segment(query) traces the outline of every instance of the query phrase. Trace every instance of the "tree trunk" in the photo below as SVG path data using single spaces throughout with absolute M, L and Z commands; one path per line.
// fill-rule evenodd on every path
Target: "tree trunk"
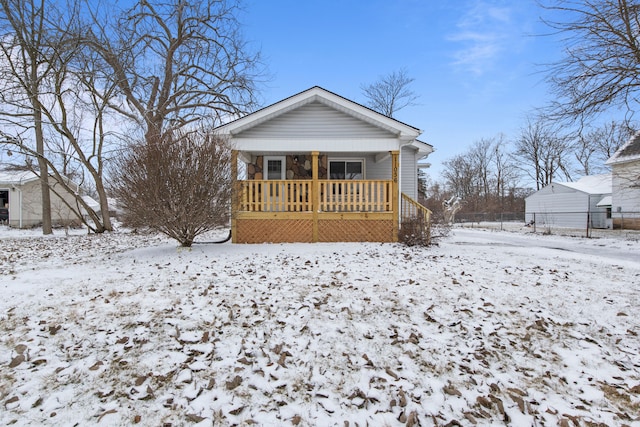
M 110 220 L 108 202 L 105 189 L 103 183 L 102 179 L 95 179 L 96 187 L 96 192 L 98 193 L 101 213 L 103 227 L 104 231 L 114 231 Z
M 42 226 L 43 234 L 47 235 L 52 233 L 51 203 L 49 186 L 48 181 L 48 166 L 44 156 L 44 139 L 42 125 L 42 113 L 39 106 L 39 102 L 36 98 L 33 103 L 34 107 L 33 115 L 34 117 L 36 146 L 36 150 L 38 154 L 38 164 L 41 188 L 42 204 Z

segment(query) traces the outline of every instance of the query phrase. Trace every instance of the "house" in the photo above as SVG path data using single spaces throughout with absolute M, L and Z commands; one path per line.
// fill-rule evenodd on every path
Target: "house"
M 0 171 L 0 221 L 13 227 L 24 228 L 33 227 L 42 224 L 42 196 L 39 178 L 35 173 L 28 171 Z M 78 216 L 68 206 L 76 206 L 74 195 L 68 193 L 53 177 L 49 177 L 49 183 L 51 190 L 51 206 L 52 224 L 57 225 L 66 225 L 77 222 Z
M 385 116 L 336 94 L 316 86 L 218 128 L 218 133 L 228 138 L 232 147 L 232 167 L 235 180 L 232 201 L 232 240 L 238 243 L 366 241 L 397 242 L 402 219 L 422 217 L 428 220 L 429 211 L 415 202 L 418 191 L 418 161 L 426 158 L 433 150 L 432 146 L 417 139 L 421 133 L 419 129 Z
M 576 182 L 553 182 L 540 190 L 525 198 L 525 221 L 529 223 L 534 222 L 539 226 L 576 228 L 580 229 L 591 228 L 612 228 L 611 211 L 612 177 L 610 174 L 584 176 Z
M 612 167 L 612 210 L 613 224 L 614 228 L 635 229 L 640 229 L 640 132 L 638 132 L 627 141 L 605 164 Z

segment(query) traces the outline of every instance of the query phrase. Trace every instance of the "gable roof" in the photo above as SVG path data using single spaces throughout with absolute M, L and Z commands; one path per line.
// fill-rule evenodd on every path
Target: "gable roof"
M 40 176 L 36 173 L 32 171 L 5 171 L 0 170 L 0 186 L 20 186 L 40 179 Z M 65 181 L 69 186 L 79 188 L 79 185 L 66 176 L 60 175 L 61 179 Z M 52 186 L 59 182 L 55 176 L 50 173 L 49 175 L 49 185 Z
M 612 174 L 603 174 L 601 175 L 595 175 L 585 176 L 574 182 L 555 183 L 553 184 L 561 185 L 589 194 L 608 194 L 612 192 Z
M 638 160 L 640 160 L 640 131 L 638 131 L 619 149 L 614 154 L 612 157 L 605 162 L 606 165 L 610 165 L 623 163 Z
M 252 128 L 260 124 L 311 103 L 318 102 L 391 133 L 401 140 L 408 142 L 415 140 L 421 133 L 419 129 L 379 113 L 369 108 L 315 85 L 313 87 L 240 118 L 218 127 L 216 130 L 222 134 L 235 135 Z
M 19 185 L 27 183 L 39 179 L 38 175 L 31 171 L 0 171 L 0 185 Z

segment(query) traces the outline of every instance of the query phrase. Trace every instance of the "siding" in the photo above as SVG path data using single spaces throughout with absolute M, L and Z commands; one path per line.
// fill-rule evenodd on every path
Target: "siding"
M 236 137 L 247 138 L 274 138 L 291 139 L 340 138 L 345 139 L 352 138 L 369 139 L 392 138 L 396 136 L 392 133 L 370 124 L 319 102 L 312 102 L 239 133 Z
M 42 199 L 40 186 L 40 182 L 37 180 L 19 186 L 15 186 L 16 189 L 9 192 L 9 224 L 14 227 L 19 227 L 21 219 L 23 228 L 36 226 L 42 224 Z M 78 218 L 76 214 L 68 208 L 62 200 L 55 194 L 51 191 L 51 211 L 52 221 L 54 225 L 62 225 L 72 222 L 77 222 Z M 71 206 L 75 206 L 75 200 L 74 196 L 67 193 L 59 186 L 55 189 L 63 194 L 62 195 Z M 53 178 L 49 185 L 55 185 Z M 20 208 L 22 208 L 22 217 L 20 217 Z
M 589 194 L 558 184 L 551 184 L 525 199 L 526 222 L 532 221 L 535 213 L 535 221 L 539 225 L 574 228 L 583 228 L 587 226 L 587 210 L 591 212 L 591 227 L 606 228 L 610 224 L 605 220 L 606 208 L 599 208 L 595 205 L 606 195 L 602 194 Z
M 391 156 L 380 162 L 376 163 L 375 160 L 375 156 L 367 156 L 367 172 L 366 179 L 379 180 L 387 180 L 391 179 Z
M 615 164 L 612 168 L 612 210 L 614 214 L 618 211 L 618 207 L 622 212 L 640 212 L 640 187 L 638 186 L 640 179 L 640 160 L 634 163 Z
M 418 195 L 418 175 L 416 150 L 410 147 L 405 147 L 402 148 L 400 155 L 400 169 L 401 173 L 400 178 L 400 191 L 406 194 L 417 201 Z

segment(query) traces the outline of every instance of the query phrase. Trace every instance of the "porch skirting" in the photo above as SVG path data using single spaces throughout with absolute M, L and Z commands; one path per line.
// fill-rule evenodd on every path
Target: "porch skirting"
M 395 242 L 393 213 L 316 213 L 306 212 L 304 213 L 239 213 L 234 221 L 235 225 L 234 230 L 235 235 L 233 241 L 237 243 L 253 243 L 334 242 Z M 314 230 L 317 226 L 317 237 L 314 239 Z
M 363 220 L 345 218 L 347 219 L 327 219 L 318 221 L 319 242 L 393 242 L 393 222 L 391 219 L 387 220 Z
M 235 243 L 287 243 L 302 242 L 309 243 L 313 241 L 312 222 L 311 218 L 307 219 L 237 219 L 234 231 L 236 234 L 233 239 Z

